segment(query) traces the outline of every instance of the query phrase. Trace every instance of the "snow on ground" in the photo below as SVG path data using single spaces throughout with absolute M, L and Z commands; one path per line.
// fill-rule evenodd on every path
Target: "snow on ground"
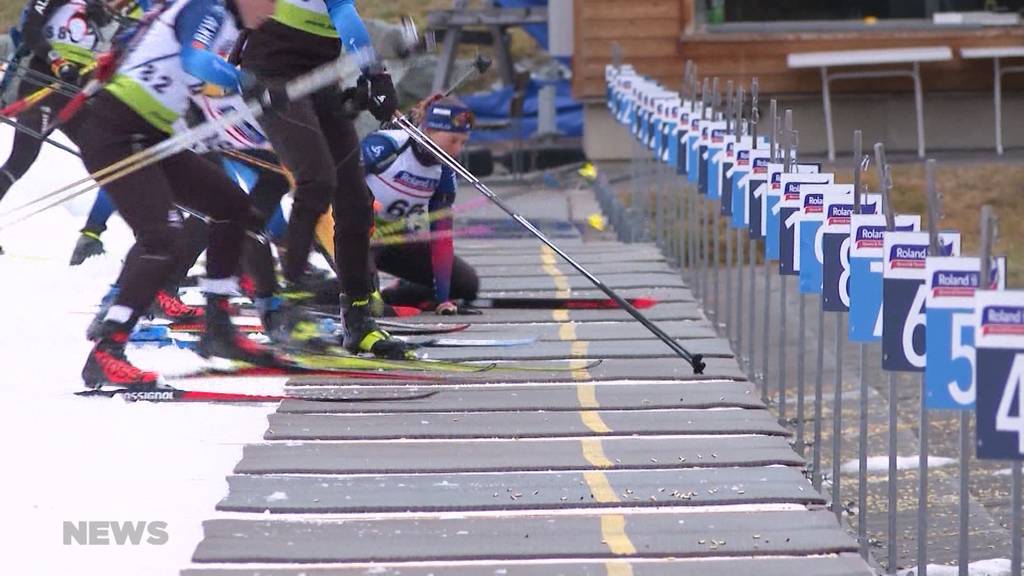
M 867 472 L 884 472 L 888 470 L 888 456 L 876 456 L 867 458 Z M 919 455 L 914 455 L 910 456 L 897 456 L 897 470 L 914 470 L 918 468 L 919 462 Z M 959 461 L 955 459 L 935 456 L 928 456 L 928 468 L 934 468 L 952 465 Z M 842 465 L 841 470 L 845 473 L 856 473 L 859 469 L 859 460 L 849 460 Z
M 998 559 L 990 559 L 971 562 L 968 566 L 968 573 L 972 576 L 1010 576 L 1011 572 L 1011 564 L 1009 559 L 1000 558 Z M 958 576 L 958 566 L 954 565 L 952 566 L 929 564 L 927 566 L 927 574 L 930 576 Z M 915 576 L 917 573 L 917 566 L 913 568 L 899 572 L 899 576 Z
M 80 398 L 71 394 L 81 388 L 79 373 L 90 345 L 83 336 L 91 311 L 115 276 L 132 235 L 117 217 L 103 238 L 109 253 L 71 269 L 66 264 L 95 193 L 88 193 L 68 206 L 61 206 L 0 232 L 0 244 L 8 254 L 0 256 L 0 449 L 3 455 L 0 483 L 5 521 L 0 536 L 4 544 L 3 573 L 25 575 L 171 575 L 186 565 L 202 534 L 201 524 L 226 492 L 225 477 L 240 458 L 243 444 L 259 441 L 267 426 L 266 416 L 274 405 L 128 404 L 118 400 Z M 165 545 L 63 545 L 64 521 L 166 521 L 169 539 Z M 37 164 L 0 204 L 0 214 L 56 187 L 85 176 L 79 161 L 63 152 L 45 148 Z M 167 348 L 130 352 L 131 357 L 146 368 L 169 369 L 203 361 L 190 352 Z M 262 379 L 258 382 L 219 380 L 188 382 L 192 387 L 251 392 L 281 391 L 284 379 Z M 0 132 L 0 160 L 8 155 L 10 134 L 6 126 Z

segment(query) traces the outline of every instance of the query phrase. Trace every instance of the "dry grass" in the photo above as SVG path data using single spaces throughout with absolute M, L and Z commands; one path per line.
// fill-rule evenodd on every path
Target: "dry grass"
M 942 228 L 959 230 L 963 236 L 963 253 L 973 255 L 979 254 L 980 209 L 985 204 L 991 205 L 999 223 L 999 234 L 995 253 L 1007 255 L 1009 272 L 1008 287 L 1024 288 L 1024 165 L 1007 163 L 939 164 L 937 171 L 937 187 L 942 195 L 943 209 L 940 223 Z M 923 164 L 893 166 L 893 200 L 897 211 L 925 215 L 927 206 L 925 173 Z M 866 180 L 872 190 L 877 189 L 877 177 L 871 173 Z M 849 171 L 846 167 L 837 167 L 841 174 Z
M 21 10 L 24 6 L 25 2 L 18 0 L 0 0 L 0 33 L 5 33 L 16 23 Z

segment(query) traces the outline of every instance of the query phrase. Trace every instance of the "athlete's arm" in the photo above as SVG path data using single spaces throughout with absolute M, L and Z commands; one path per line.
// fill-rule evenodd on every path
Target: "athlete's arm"
M 46 61 L 52 48 L 45 32 L 45 27 L 52 13 L 61 6 L 67 4 L 69 0 L 30 0 L 22 24 L 22 41 L 34 55 Z
M 357 57 L 362 67 L 367 66 L 376 60 L 376 55 L 369 35 L 355 5 L 355 0 L 324 0 L 328 9 L 328 13 L 341 41 L 346 53 Z
M 395 158 L 398 151 L 398 147 L 394 140 L 385 135 L 375 132 L 368 135 L 361 144 L 362 152 L 364 163 L 364 172 L 367 174 L 380 174 L 388 167 Z
M 237 91 L 241 89 L 241 71 L 210 50 L 227 16 L 224 6 L 216 0 L 190 0 L 188 5 L 181 10 L 175 23 L 175 31 L 182 49 L 180 56 L 184 70 L 189 74 L 204 82 L 222 87 L 230 91 Z
M 440 303 L 448 301 L 450 297 L 450 290 L 454 256 L 454 252 L 452 232 L 453 228 L 453 216 L 450 210 L 454 202 L 456 189 L 456 175 L 445 165 L 441 174 L 440 183 L 429 203 L 429 212 L 431 216 L 431 259 L 434 278 L 435 299 Z M 436 212 L 445 211 L 444 216 L 436 217 Z

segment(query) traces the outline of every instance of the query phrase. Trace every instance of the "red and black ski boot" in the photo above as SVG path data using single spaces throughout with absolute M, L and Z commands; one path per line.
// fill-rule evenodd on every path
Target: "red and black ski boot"
M 200 321 L 205 316 L 205 312 L 202 307 L 188 305 L 183 302 L 174 294 L 164 289 L 157 292 L 154 308 L 155 316 L 177 323 L 194 323 Z
M 158 387 L 161 383 L 160 376 L 156 373 L 139 369 L 130 363 L 125 356 L 125 347 L 129 337 L 129 329 L 123 324 L 108 321 L 100 324 L 89 337 L 97 342 L 90 353 L 81 374 L 86 388 L 97 389 L 107 386 L 112 386 L 145 389 Z
M 250 339 L 236 329 L 231 319 L 231 308 L 227 296 L 221 295 L 207 294 L 207 303 L 205 311 L 206 328 L 201 337 L 198 348 L 200 355 L 206 358 L 216 357 L 245 362 L 253 365 L 278 367 L 292 365 L 291 361 L 279 354 L 273 349 Z

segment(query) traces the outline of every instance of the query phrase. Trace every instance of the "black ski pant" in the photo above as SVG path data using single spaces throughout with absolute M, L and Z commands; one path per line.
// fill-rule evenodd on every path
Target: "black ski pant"
M 130 308 L 137 314 L 149 307 L 157 291 L 171 279 L 178 256 L 185 252 L 182 217 L 176 203 L 210 218 L 209 246 L 207 252 L 207 278 L 226 279 L 237 273 L 245 229 L 258 229 L 260 219 L 253 209 L 246 194 L 226 175 L 221 167 L 189 151 L 182 151 L 159 162 L 133 172 L 109 183 L 106 189 L 123 218 L 135 233 L 136 241 L 125 262 L 119 281 L 120 290 L 114 304 Z M 96 96 L 81 125 L 81 133 L 90 135 L 79 142 L 86 168 L 94 172 L 164 140 L 168 137 L 106 91 Z
M 284 278 L 290 282 L 297 282 L 304 273 L 312 247 L 317 219 L 333 204 L 335 223 L 334 235 L 336 268 L 339 272 L 342 292 L 355 301 L 367 298 L 372 288 L 367 268 L 372 218 L 372 196 L 365 182 L 358 136 L 352 121 L 344 112 L 340 95 L 336 90 L 325 90 L 314 95 L 291 103 L 286 111 L 266 113 L 260 121 L 281 161 L 292 173 L 296 185 L 287 234 L 287 252 L 284 265 Z M 269 83 L 282 83 L 282 79 L 263 79 Z
M 34 136 L 15 130 L 10 154 L 0 170 L 0 200 L 4 196 L 9 188 L 25 175 L 38 158 L 43 142 Z M 18 123 L 37 132 L 42 132 L 45 126 L 68 101 L 68 97 L 54 92 L 17 117 Z M 17 98 L 21 99 L 38 91 L 42 87 L 22 77 L 18 87 Z M 29 69 L 51 76 L 50 67 L 34 56 L 29 63 Z
M 416 306 L 425 301 L 434 301 L 434 275 L 431 258 L 430 242 L 414 242 L 399 245 L 384 246 L 374 250 L 374 262 L 376 269 L 415 284 L 415 287 L 405 286 L 402 290 L 388 291 L 389 304 Z M 458 256 L 454 256 L 450 289 L 450 299 L 470 302 L 477 298 L 480 282 L 475 270 L 468 262 Z M 397 298 L 402 301 L 391 301 Z
M 252 278 L 256 297 L 269 297 L 275 294 L 278 289 L 274 257 L 268 240 L 261 240 L 247 234 L 244 241 L 242 268 Z M 249 199 L 258 216 L 261 230 L 265 228 L 269 219 L 276 211 L 282 199 L 290 190 L 290 183 L 287 177 L 279 172 L 254 165 L 258 172 L 258 178 L 255 185 L 249 193 Z M 175 268 L 169 288 L 177 288 L 186 277 L 188 272 L 207 245 L 207 225 L 202 219 L 191 218 L 185 223 L 187 244 Z M 277 164 L 279 159 L 271 152 L 262 150 L 247 150 L 245 154 L 271 164 Z M 212 162 L 221 165 L 219 154 L 213 153 L 204 156 Z M 194 233 L 189 228 L 196 228 Z

